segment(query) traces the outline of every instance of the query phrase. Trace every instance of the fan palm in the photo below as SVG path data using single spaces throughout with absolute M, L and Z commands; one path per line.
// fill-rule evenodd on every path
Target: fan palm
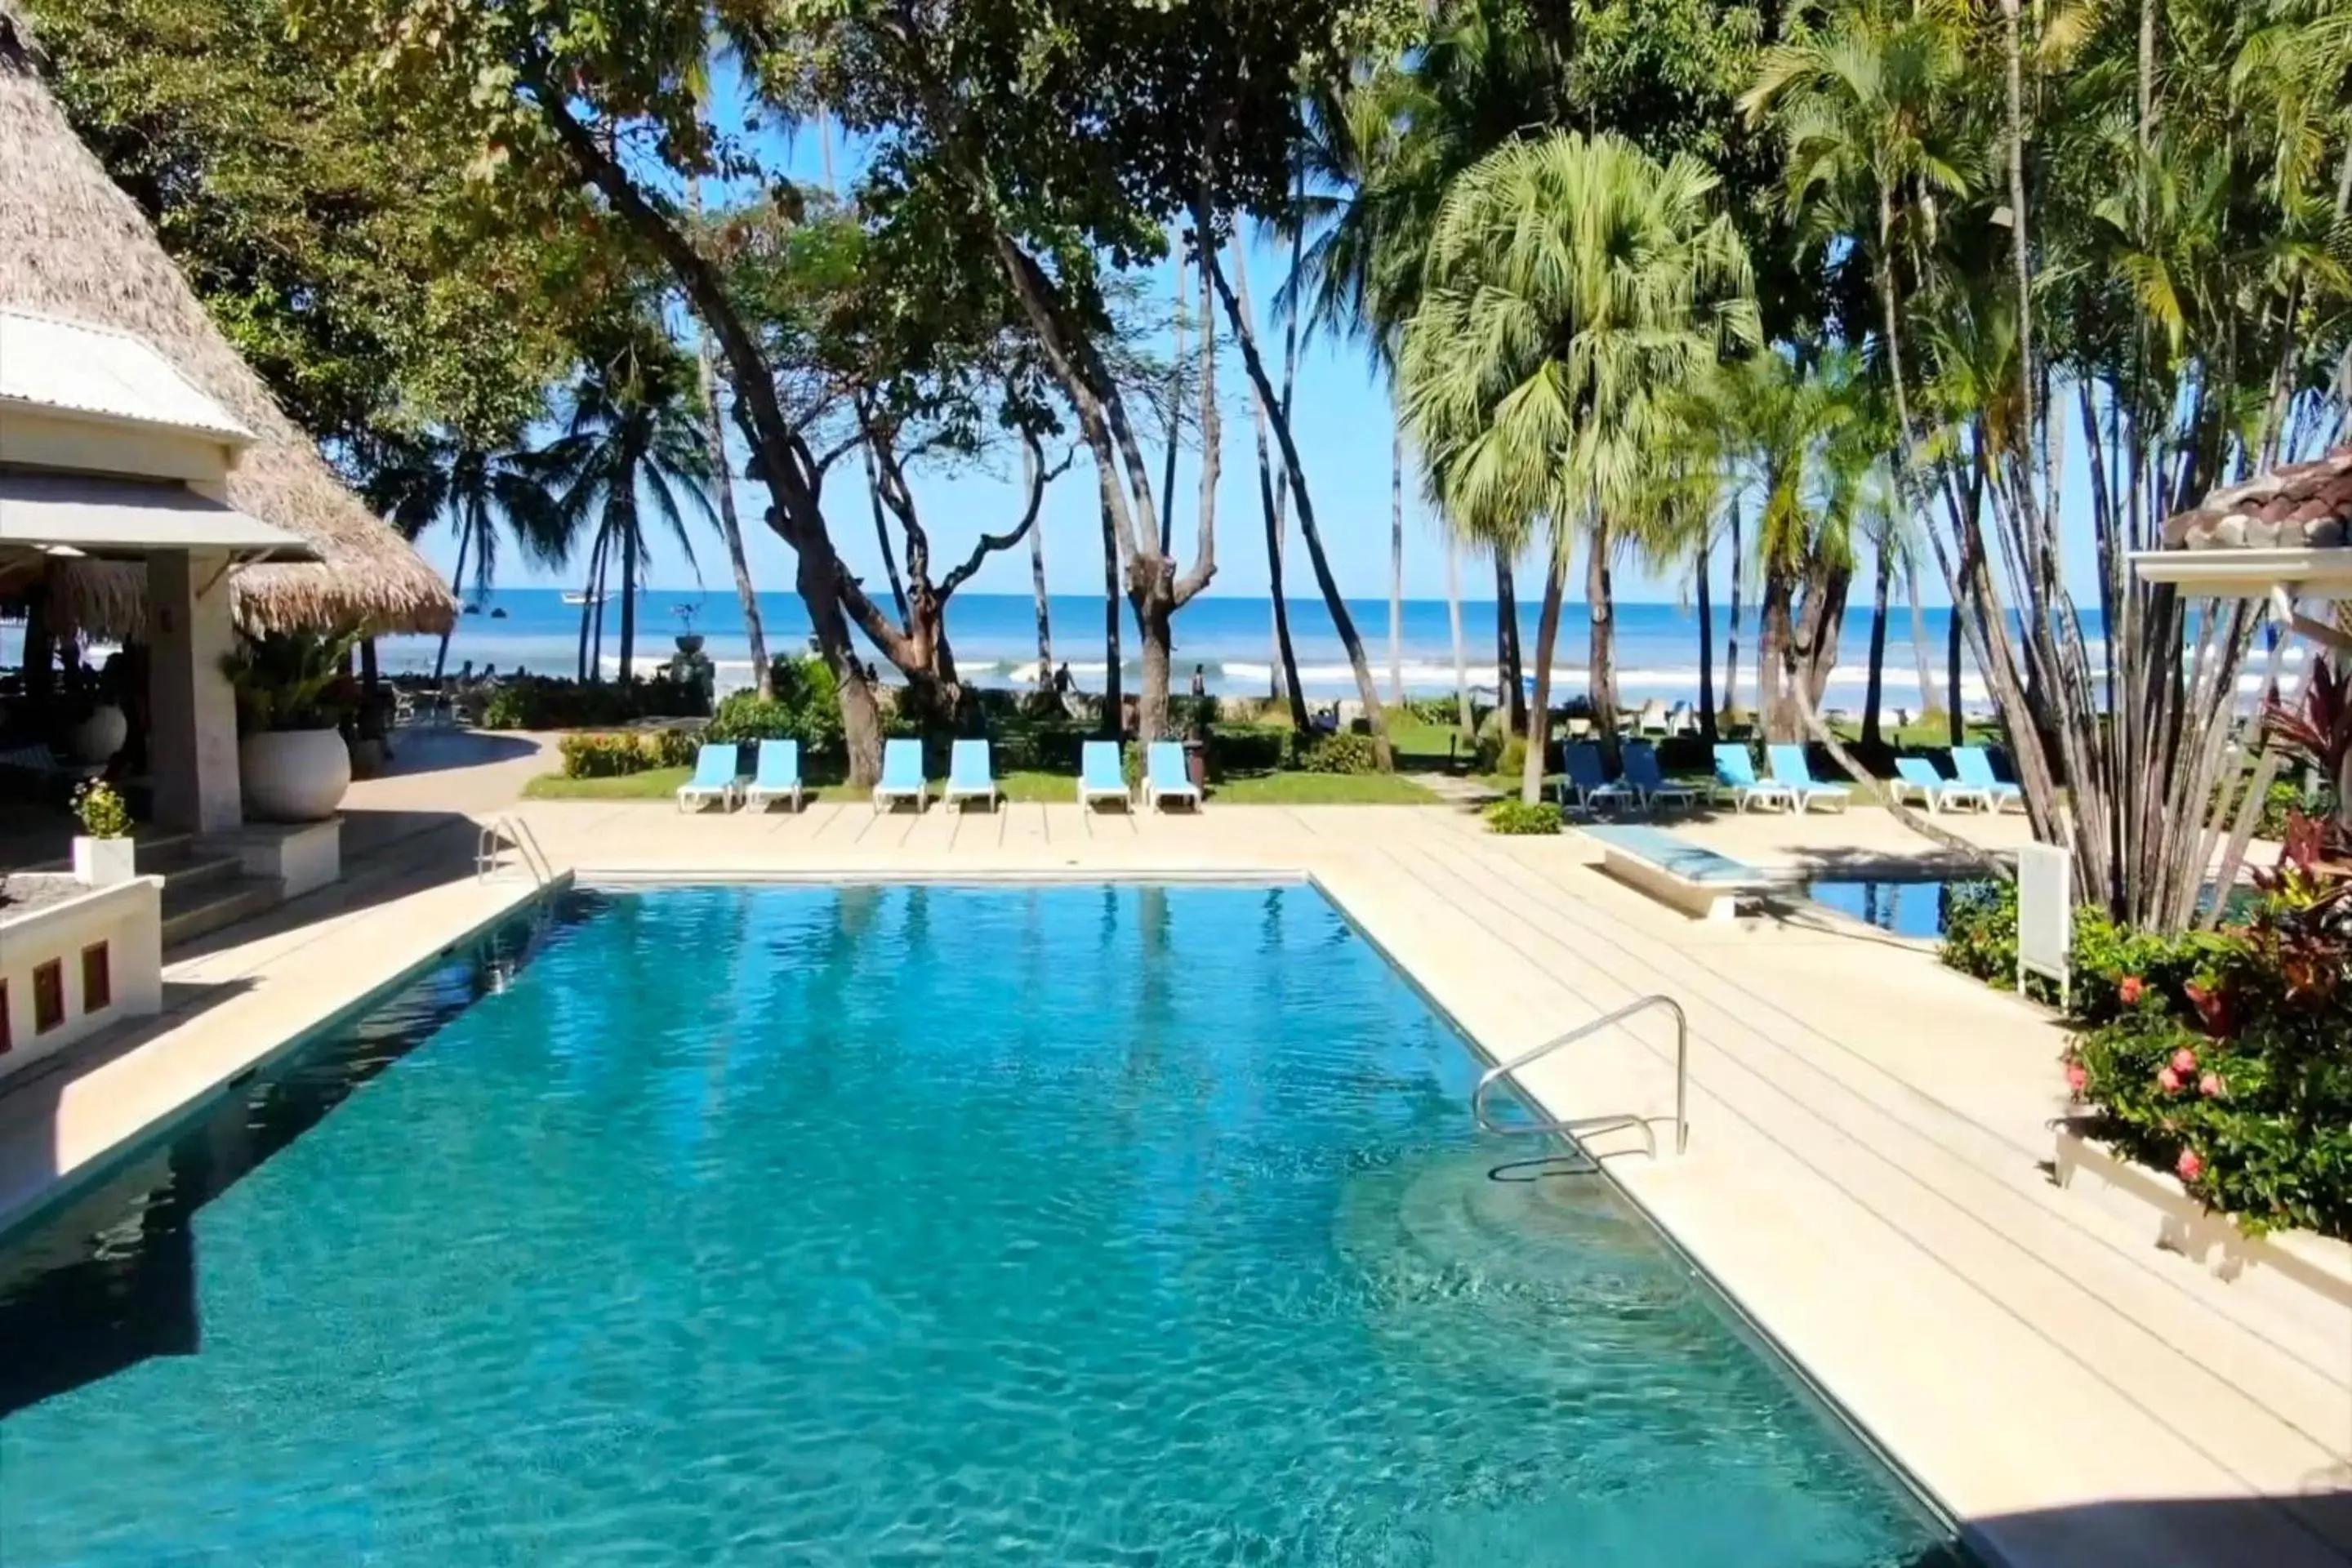
M 543 461 L 560 491 L 558 503 L 575 534 L 588 535 L 591 590 L 583 612 L 583 637 L 611 570 L 617 566 L 621 585 L 619 673 L 624 682 L 632 678 L 636 602 L 648 559 L 647 513 L 664 527 L 692 563 L 694 547 L 686 524 L 688 511 L 708 522 L 715 516 L 708 488 L 712 477 L 707 436 L 699 419 L 695 374 L 688 358 L 653 321 L 636 321 L 607 330 L 593 343 L 570 389 L 564 433 L 545 450 Z
M 1503 553 L 1541 541 L 1549 553 L 1522 798 L 1537 799 L 1544 773 L 1550 663 L 1570 542 L 1580 532 L 1591 541 L 1597 577 L 1609 554 L 1612 521 L 1639 511 L 1645 448 L 1665 438 L 1675 397 L 1712 365 L 1727 339 L 1752 342 L 1758 332 L 1746 253 L 1728 218 L 1714 210 L 1715 175 L 1686 155 L 1662 165 L 1620 137 L 1560 134 L 1504 144 L 1451 184 L 1432 231 L 1422 299 L 1402 334 L 1399 381 L 1406 414 L 1446 516 L 1470 536 Z M 1596 703 L 1606 699 L 1607 670 L 1595 668 Z
M 478 440 L 449 428 L 437 427 L 388 447 L 373 464 L 364 488 L 370 504 L 412 543 L 445 521 L 457 534 L 457 551 L 451 584 L 464 601 L 478 602 L 492 589 L 499 566 L 501 526 L 539 563 L 559 566 L 569 553 L 569 528 L 550 489 L 549 472 L 541 455 L 519 444 Z M 451 633 L 444 631 L 436 654 L 435 679 L 437 684 L 445 671 Z

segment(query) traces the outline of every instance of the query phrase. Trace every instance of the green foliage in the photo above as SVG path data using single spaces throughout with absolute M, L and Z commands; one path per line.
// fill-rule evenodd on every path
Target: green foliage
M 563 777 L 575 779 L 620 777 L 659 769 L 670 769 L 692 765 L 707 736 L 679 727 L 644 732 L 573 732 L 563 735 L 558 743 Z
M 2158 934 L 2119 924 L 2104 909 L 2085 905 L 2074 910 L 2069 963 L 2074 1018 L 2084 1024 L 2098 1024 L 2116 1015 L 2122 981 L 2135 976 L 2142 985 L 2177 997 L 2231 938 L 2206 933 Z M 2017 895 L 2012 883 L 1987 881 L 1951 888 L 1940 956 L 1946 965 L 2006 990 L 2015 984 L 2017 954 Z M 2037 974 L 2029 978 L 2029 987 L 2045 1001 L 2056 1001 L 2055 987 Z
M 102 780 L 89 780 L 76 787 L 72 799 L 72 808 L 86 836 L 98 838 L 115 838 L 128 837 L 131 828 L 131 819 L 121 795 L 112 786 Z
M 503 681 L 485 698 L 477 724 L 490 730 L 548 731 L 626 723 L 647 718 L 698 718 L 705 712 L 705 698 L 699 685 L 659 679 L 587 683 L 550 678 L 528 677 Z
M 841 752 L 843 732 L 837 690 L 830 666 L 818 656 L 803 655 L 777 658 L 772 665 L 772 697 L 764 700 L 749 689 L 722 699 L 708 730 L 710 740 L 747 742 L 766 739 L 797 739 L 807 755 L 831 757 Z
M 1562 821 L 1559 806 L 1552 802 L 1524 803 L 1517 800 L 1506 799 L 1494 802 L 1486 807 L 1484 816 L 1490 831 L 1501 835 L 1522 836 L 1555 835 L 1560 832 Z
M 245 639 L 222 659 L 222 669 L 235 687 L 241 727 L 250 731 L 296 731 L 336 728 L 357 712 L 361 689 L 344 667 L 358 637 L 351 633 L 271 632 Z
M 1380 772 L 1378 754 L 1370 736 L 1346 731 L 1299 737 L 1293 749 L 1292 767 L 1299 771 L 1338 774 L 1361 774 Z

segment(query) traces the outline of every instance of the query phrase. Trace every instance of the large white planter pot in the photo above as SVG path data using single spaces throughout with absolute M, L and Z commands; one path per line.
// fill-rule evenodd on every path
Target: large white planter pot
M 316 822 L 332 818 L 352 781 L 350 752 L 339 730 L 323 730 L 257 732 L 245 737 L 238 751 L 243 800 L 249 818 L 273 822 Z
M 104 888 L 126 881 L 135 876 L 135 841 L 128 837 L 100 837 L 76 836 L 72 841 L 73 874 L 78 880 L 90 888 Z
M 128 721 L 121 710 L 111 704 L 100 704 L 73 731 L 69 743 L 77 759 L 86 763 L 101 764 L 111 759 L 128 739 Z

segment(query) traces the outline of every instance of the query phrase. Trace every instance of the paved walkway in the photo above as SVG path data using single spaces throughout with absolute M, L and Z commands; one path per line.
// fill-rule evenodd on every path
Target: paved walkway
M 2000 1559 L 2018 1564 L 2315 1567 L 2352 1563 L 2352 1315 L 2297 1309 L 2224 1283 L 2047 1179 L 2062 1034 L 2042 1013 L 1948 973 L 1913 947 L 1822 915 L 1696 926 L 1598 875 L 1580 838 L 1496 839 L 1462 807 L 1213 808 L 1197 818 L 1085 814 L 1073 805 L 877 816 L 867 806 L 818 804 L 801 815 L 683 816 L 667 805 L 512 802 L 522 778 L 547 764 L 520 749 L 472 767 L 455 740 L 438 765 L 360 786 L 352 804 L 361 876 L 390 879 L 311 925 L 290 924 L 173 966 L 175 982 L 236 981 L 251 988 L 64 1085 L 75 1138 L 89 1142 L 148 1072 L 181 1084 L 219 1067 L 205 1040 L 272 1040 L 472 928 L 530 889 L 523 878 L 472 885 L 469 815 L 508 809 L 528 823 L 557 866 L 600 877 L 1312 875 L 1491 1056 L 1504 1056 L 1647 993 L 1673 994 L 1691 1016 L 1689 1152 L 1651 1163 L 1623 1132 L 1596 1141 L 1613 1174 L 1713 1277 Z M 1672 1035 L 1655 1015 L 1545 1061 L 1528 1085 L 1556 1115 L 1641 1111 L 1664 1123 L 1672 1104 Z M 1874 811 L 1850 819 L 1718 818 L 1686 830 L 1736 852 L 1800 870 L 1903 850 L 1909 837 Z M 0 1101 L 0 1212 L 20 1171 L 12 1152 L 44 1131 L 14 1093 Z

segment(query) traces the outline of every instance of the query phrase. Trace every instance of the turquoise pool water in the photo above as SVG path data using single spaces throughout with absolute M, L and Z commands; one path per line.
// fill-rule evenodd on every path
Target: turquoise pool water
M 1493 1168 L 1528 1150 L 1469 1134 L 1467 1049 L 1318 892 L 1293 889 L 724 889 L 579 895 L 527 964 L 502 938 L 235 1095 L 65 1211 L 0 1244 L 0 1563 L 47 1564 L 972 1563 L 1922 1568 L 1945 1563 L 1943 1535 L 1895 1479 L 1738 1331 L 1708 1291 L 1598 1179 Z
M 1808 897 L 1843 914 L 1903 938 L 1936 940 L 1944 935 L 1949 909 L 1948 893 L 1979 885 L 1978 879 L 1944 880 L 1876 880 L 1814 882 L 1805 889 Z

